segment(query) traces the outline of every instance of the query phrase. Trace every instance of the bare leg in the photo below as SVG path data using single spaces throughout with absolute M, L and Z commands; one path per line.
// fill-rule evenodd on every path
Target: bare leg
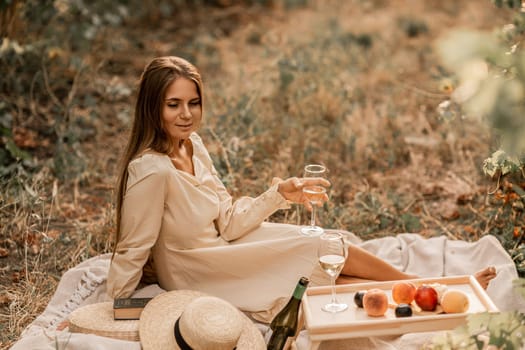
M 417 278 L 418 276 L 407 274 L 398 270 L 390 264 L 361 248 L 355 245 L 350 245 L 348 249 L 348 258 L 342 270 L 341 274 L 358 278 L 379 281 L 397 280 L 406 279 Z M 344 280 L 344 275 L 340 277 Z
M 359 282 L 363 280 L 384 281 L 410 279 L 420 278 L 416 275 L 411 275 L 398 270 L 390 264 L 361 248 L 351 244 L 348 249 L 348 258 L 337 281 L 338 284 L 353 283 Z M 488 267 L 473 274 L 477 280 L 484 289 L 488 287 L 489 282 L 495 277 L 497 273 L 495 267 Z

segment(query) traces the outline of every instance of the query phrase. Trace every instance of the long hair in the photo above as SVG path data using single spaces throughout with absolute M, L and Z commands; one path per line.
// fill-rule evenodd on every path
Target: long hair
M 163 128 L 161 113 L 166 91 L 169 85 L 178 78 L 185 78 L 193 81 L 196 85 L 202 109 L 203 94 L 202 89 L 202 78 L 196 67 L 184 59 L 173 56 L 166 56 L 153 59 L 145 68 L 141 75 L 134 114 L 134 119 L 130 136 L 120 163 L 117 182 L 116 203 L 116 233 L 114 253 L 121 234 L 121 212 L 128 179 L 128 166 L 131 161 L 147 149 L 167 154 L 175 147 Z

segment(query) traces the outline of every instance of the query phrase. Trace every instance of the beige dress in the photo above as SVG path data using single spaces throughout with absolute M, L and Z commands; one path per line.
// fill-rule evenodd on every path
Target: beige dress
M 308 276 L 320 283 L 325 283 L 327 279 L 317 266 L 317 238 L 300 236 L 299 226 L 264 222 L 275 210 L 289 208 L 287 201 L 272 187 L 256 198 L 242 197 L 234 202 L 219 178 L 208 153 L 199 136 L 195 133 L 190 136 L 193 146 L 194 176 L 176 169 L 167 155 L 149 152 L 132 161 L 128 166 L 129 176 L 126 193 L 123 201 L 121 238 L 109 269 L 108 282 L 108 293 L 113 298 L 130 296 L 139 284 L 145 263 L 150 259 L 157 274 L 159 285 L 165 290 L 182 289 L 198 290 L 225 299 L 245 311 L 258 312 L 270 310 L 280 301 L 292 294 L 295 285 L 301 276 Z

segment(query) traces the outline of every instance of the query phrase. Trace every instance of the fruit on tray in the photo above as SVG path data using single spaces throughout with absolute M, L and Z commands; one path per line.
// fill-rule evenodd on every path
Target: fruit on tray
M 376 317 L 383 316 L 388 308 L 388 298 L 386 292 L 378 288 L 374 288 L 369 290 L 364 294 L 363 299 L 363 305 L 364 309 L 369 316 Z
M 414 299 L 416 303 L 422 310 L 427 311 L 433 311 L 435 310 L 439 300 L 437 291 L 429 285 L 423 285 L 417 287 Z
M 366 290 L 360 290 L 362 291 L 357 291 L 354 296 L 354 301 L 357 307 L 358 306 L 359 308 L 363 308 L 363 298 L 366 292 Z
M 462 313 L 467 311 L 469 307 L 469 299 L 467 295 L 463 291 L 450 289 L 446 291 L 443 295 L 440 303 L 442 308 L 445 313 Z
M 405 281 L 400 281 L 393 284 L 391 292 L 392 292 L 392 297 L 395 303 L 400 304 L 410 304 L 414 300 L 416 292 L 416 287 L 413 283 Z
M 469 307 L 469 298 L 467 294 L 461 290 L 449 289 L 447 285 L 438 283 L 423 284 L 417 287 L 414 283 L 407 281 L 399 281 L 392 284 L 391 291 L 392 298 L 395 303 L 390 305 L 386 291 L 378 288 L 374 288 L 367 290 L 359 290 L 354 293 L 354 302 L 357 307 L 364 309 L 368 316 L 375 317 L 384 316 L 389 307 L 395 308 L 395 317 L 411 317 L 414 313 L 418 315 L 422 312 L 447 313 L 463 313 L 468 311 Z
M 395 309 L 395 316 L 398 317 L 408 317 L 412 316 L 412 309 L 410 305 L 406 303 L 401 303 L 397 305 Z
M 438 300 L 440 301 L 444 293 L 447 291 L 448 287 L 447 285 L 439 283 L 430 283 L 428 285 L 435 289 L 438 294 Z

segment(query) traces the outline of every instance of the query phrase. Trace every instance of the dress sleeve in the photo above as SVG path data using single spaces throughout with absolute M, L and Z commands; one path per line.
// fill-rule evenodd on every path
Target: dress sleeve
M 219 215 L 215 223 L 221 237 L 227 241 L 238 239 L 257 227 L 272 214 L 279 209 L 289 209 L 290 205 L 286 199 L 277 191 L 277 184 L 271 187 L 258 197 L 241 197 L 234 201 L 219 177 L 218 173 L 213 165 L 212 160 L 201 138 L 197 134 L 193 134 L 191 138 L 194 144 L 194 150 L 195 154 L 204 164 L 208 169 L 213 177 L 214 189 L 220 201 L 219 208 Z
M 221 236 L 228 241 L 237 239 L 243 236 L 257 227 L 272 214 L 279 209 L 286 209 L 291 208 L 289 204 L 281 194 L 277 190 L 277 184 L 273 185 L 266 191 L 257 197 L 241 197 L 232 203 L 232 198 L 216 174 L 215 176 L 218 190 L 217 193 L 220 199 L 220 213 L 216 223 Z
M 123 201 L 122 210 L 120 239 L 116 247 L 116 251 L 110 265 L 107 282 L 108 294 L 113 298 L 129 297 L 133 293 L 140 281 L 144 264 L 147 262 L 151 250 L 159 235 L 163 216 L 166 186 L 166 174 L 152 155 L 145 155 L 140 158 L 131 162 L 128 168 L 129 177 L 126 191 Z

